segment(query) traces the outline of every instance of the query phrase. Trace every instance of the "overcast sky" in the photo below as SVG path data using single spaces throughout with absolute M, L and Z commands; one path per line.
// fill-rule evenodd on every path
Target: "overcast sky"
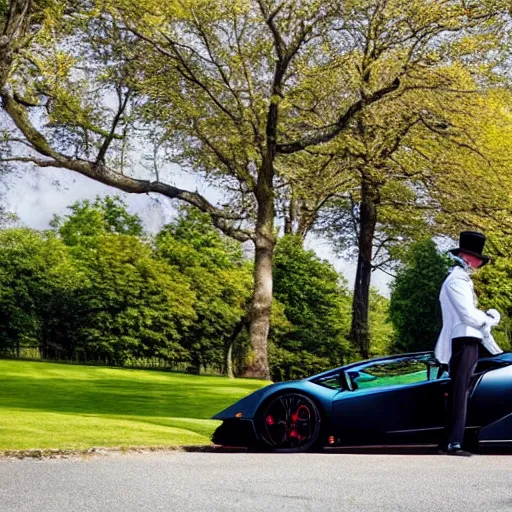
M 143 220 L 146 229 L 154 233 L 171 220 L 175 212 L 170 199 L 154 194 L 144 195 L 127 194 L 69 171 L 53 169 L 42 169 L 26 166 L 10 174 L 2 180 L 3 198 L 6 210 L 17 214 L 23 224 L 38 229 L 47 229 L 54 214 L 62 215 L 66 213 L 66 207 L 79 200 L 93 199 L 98 195 L 118 195 L 124 199 L 129 206 L 130 211 L 139 215 Z M 355 263 L 340 258 L 335 255 L 326 241 L 310 237 L 306 243 L 306 247 L 313 249 L 319 257 L 329 260 L 335 267 L 347 277 L 352 288 L 355 275 Z M 183 172 L 176 166 L 166 168 L 166 178 L 175 185 L 188 190 L 197 190 L 214 203 L 219 199 L 218 193 L 189 174 Z M 388 275 L 378 271 L 373 274 L 372 283 L 380 292 L 388 297 L 389 293 L 388 285 L 391 279 Z

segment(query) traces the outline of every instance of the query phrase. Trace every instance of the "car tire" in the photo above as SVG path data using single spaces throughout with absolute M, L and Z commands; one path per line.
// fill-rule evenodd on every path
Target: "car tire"
M 278 453 L 299 453 L 313 450 L 318 447 L 321 429 L 321 415 L 318 407 L 310 397 L 301 393 L 290 391 L 271 396 L 260 408 L 256 415 L 255 426 L 258 439 L 258 446 L 260 450 Z

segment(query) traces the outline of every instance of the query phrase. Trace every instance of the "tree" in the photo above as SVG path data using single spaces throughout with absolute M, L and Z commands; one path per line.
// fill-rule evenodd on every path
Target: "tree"
M 501 225 L 502 229 L 511 228 L 506 216 L 511 207 L 510 196 L 510 150 L 509 143 L 503 143 L 512 126 L 506 108 L 507 101 L 502 92 L 480 91 L 466 71 L 449 68 L 437 71 L 431 90 L 418 92 L 414 90 L 397 98 L 384 100 L 361 115 L 353 140 L 354 172 L 346 191 L 335 195 L 328 201 L 320 215 L 316 230 L 328 236 L 341 253 L 354 248 L 358 263 L 354 291 L 351 338 L 365 358 L 370 352 L 368 316 L 371 273 L 377 269 L 392 270 L 402 250 L 415 240 L 427 236 L 454 235 L 461 229 L 471 229 Z M 465 177 L 461 183 L 461 171 Z
M 50 224 L 53 228 L 58 229 L 60 235 L 67 245 L 72 246 L 80 243 L 82 237 L 93 237 L 103 233 L 125 234 L 139 237 L 143 234 L 142 221 L 137 215 L 130 214 L 127 210 L 127 205 L 117 196 L 113 197 L 107 196 L 103 198 L 97 197 L 94 202 L 88 200 L 78 201 L 69 207 L 71 213 L 63 218 L 55 215 Z
M 233 377 L 232 350 L 236 339 L 247 322 L 247 312 L 252 284 L 252 274 L 250 265 L 243 259 L 241 244 L 224 236 L 212 226 L 209 216 L 189 207 L 181 209 L 180 216 L 161 231 L 156 238 L 156 254 L 186 278 L 197 297 L 194 307 L 197 318 L 188 329 L 180 343 L 191 353 L 191 362 L 197 372 L 202 367 L 218 366 L 228 376 Z
M 485 246 L 485 253 L 491 255 L 491 262 L 476 273 L 473 279 L 480 309 L 496 308 L 503 315 L 499 326 L 493 330 L 493 334 L 502 350 L 510 350 L 512 346 L 512 290 L 511 286 L 512 268 L 512 261 L 510 257 L 512 245 L 511 235 L 506 236 L 502 234 L 490 233 Z
M 85 276 L 78 270 L 69 256 L 66 246 L 52 233 L 40 233 L 24 228 L 0 230 L 0 350 L 14 352 L 20 356 L 20 346 L 25 344 L 39 346 L 43 357 L 57 357 L 66 351 L 67 339 L 70 331 L 66 327 L 68 321 L 75 313 L 77 292 L 84 284 Z
M 129 359 L 135 357 L 158 357 L 170 363 L 188 361 L 191 355 L 180 343 L 186 331 L 193 323 L 196 317 L 194 307 L 196 296 L 186 280 L 179 272 L 162 261 L 154 260 L 151 248 L 133 236 L 104 234 L 97 237 L 88 247 L 76 246 L 72 249 L 73 258 L 86 268 L 90 285 L 81 294 L 82 311 L 77 312 L 81 317 L 75 338 L 81 344 L 76 348 L 111 364 L 123 364 Z
M 195 320 L 196 295 L 178 269 L 154 257 L 152 246 L 138 238 L 142 230 L 140 219 L 128 213 L 124 204 L 117 198 L 107 198 L 94 201 L 83 201 L 70 207 L 72 213 L 62 219 L 54 218 L 53 224 L 69 247 L 69 252 L 75 265 L 86 276 L 86 282 L 77 292 L 74 309 L 65 319 L 68 325 L 68 353 L 77 358 L 85 357 L 122 365 L 134 357 L 157 357 L 170 363 L 190 361 L 190 353 L 180 343 Z
M 426 0 L 323 2 L 311 1 L 302 5 L 271 0 L 254 0 L 228 3 L 197 0 L 159 5 L 147 0 L 105 3 L 87 21 L 82 10 L 75 23 L 53 24 L 51 34 L 86 31 L 80 45 L 69 50 L 51 38 L 36 41 L 39 60 L 21 57 L 2 92 L 3 107 L 19 131 L 11 140 L 35 150 L 30 156 L 17 154 L 7 159 L 74 171 L 131 193 L 155 192 L 187 202 L 208 213 L 218 228 L 242 241 L 251 240 L 255 247 L 254 288 L 250 319 L 250 335 L 253 352 L 246 376 L 269 377 L 266 346 L 272 299 L 272 259 L 276 241 L 274 230 L 276 179 L 290 167 L 288 158 L 321 146 L 328 152 L 364 110 L 388 96 L 403 93 L 418 70 L 439 68 L 439 58 L 454 59 L 448 49 L 469 41 L 480 25 L 493 22 L 508 6 L 506 2 L 486 0 L 470 8 L 459 2 L 436 3 Z M 235 195 L 226 208 L 214 206 L 198 193 L 186 191 L 163 182 L 140 179 L 124 171 L 125 136 L 140 114 L 162 134 L 162 146 L 173 159 L 220 182 Z M 37 130 L 28 112 L 36 110 L 51 121 L 44 130 Z M 96 96 L 98 89 L 117 98 L 117 107 L 108 109 Z M 81 80 L 85 68 L 91 80 Z M 85 48 L 86 58 L 76 52 Z
M 274 263 L 275 297 L 283 306 L 290 327 L 280 335 L 274 335 L 275 352 L 272 364 L 274 375 L 282 373 L 285 379 L 303 377 L 318 371 L 343 364 L 352 354 L 346 338 L 349 324 L 350 297 L 342 278 L 328 262 L 320 260 L 313 251 L 303 249 L 300 237 L 288 235 L 278 241 Z
M 441 310 L 439 300 L 439 294 L 443 282 L 451 265 L 449 257 L 438 252 L 435 244 L 430 238 L 415 243 L 405 255 L 403 261 L 403 267 L 399 270 L 392 286 L 389 313 L 395 332 L 394 350 L 400 352 L 409 352 L 429 350 L 433 350 L 442 326 Z

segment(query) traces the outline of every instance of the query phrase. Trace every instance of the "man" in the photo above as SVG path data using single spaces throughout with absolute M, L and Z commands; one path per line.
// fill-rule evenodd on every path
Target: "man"
M 455 262 L 441 288 L 440 297 L 443 325 L 435 349 L 435 355 L 439 362 L 448 365 L 452 384 L 448 401 L 448 413 L 446 429 L 447 447 L 441 450 L 449 455 L 472 456 L 469 452 L 463 450 L 461 446 L 464 436 L 469 386 L 479 355 L 479 350 L 482 345 L 491 355 L 502 353 L 491 334 L 491 328 L 500 322 L 500 313 L 492 309 L 485 312 L 478 309 L 471 276 L 474 271 L 488 263 L 490 258 L 482 253 L 485 242 L 485 236 L 479 232 L 465 231 L 460 233 L 458 248 L 448 251 L 453 255 Z

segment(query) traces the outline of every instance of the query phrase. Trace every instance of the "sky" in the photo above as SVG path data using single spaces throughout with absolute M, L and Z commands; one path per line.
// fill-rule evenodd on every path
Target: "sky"
M 5 210 L 17 214 L 22 224 L 37 229 L 47 229 L 54 214 L 65 215 L 67 206 L 84 199 L 93 199 L 97 196 L 118 195 L 127 203 L 130 211 L 140 216 L 147 231 L 154 233 L 171 220 L 175 214 L 175 207 L 178 203 L 157 194 L 128 194 L 67 170 L 51 169 L 42 169 L 27 165 L 19 168 L 3 178 L 0 184 Z M 331 262 L 337 270 L 345 275 L 352 289 L 355 276 L 355 262 L 335 255 L 327 241 L 316 237 L 309 237 L 306 241 L 306 247 L 315 251 L 318 256 Z M 219 198 L 218 193 L 192 175 L 182 171 L 179 167 L 173 165 L 166 169 L 166 180 L 178 187 L 190 190 L 197 190 L 211 201 L 216 203 Z M 392 278 L 381 271 L 375 271 L 372 277 L 372 283 L 384 296 L 389 296 L 389 284 Z

